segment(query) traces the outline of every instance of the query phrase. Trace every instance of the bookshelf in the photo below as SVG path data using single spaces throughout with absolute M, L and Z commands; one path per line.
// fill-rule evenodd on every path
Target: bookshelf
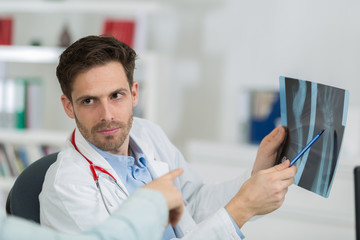
M 93 1 L 79 0 L 71 1 L 67 0 L 63 1 L 39 1 L 34 0 L 26 1 L 12 1 L 8 0 L 6 1 L 0 1 L 0 13 L 55 13 L 59 12 L 61 13 L 65 12 L 86 13 L 92 12 L 93 13 L 97 13 L 102 12 L 120 14 L 118 13 L 130 12 L 132 13 L 141 11 L 149 13 L 157 12 L 161 11 L 170 10 L 171 8 L 168 4 L 151 1 L 101 1 L 100 5 L 98 1 Z
M 25 130 L 11 129 L 0 129 L 0 189 L 3 193 L 4 196 L 6 196 L 17 176 L 23 169 L 41 157 L 48 154 L 59 151 L 64 147 L 68 136 L 68 133 L 61 131 L 39 130 L 23 129 Z
M 54 47 L 22 46 L 7 46 L 3 45 L 5 46 L 0 46 L 0 62 L 29 63 L 51 63 L 55 64 L 58 62 L 58 58 L 64 49 L 59 47 Z
M 58 57 L 65 48 L 57 47 L 59 35 L 65 22 L 69 23 L 73 41 L 83 36 L 101 34 L 101 25 L 107 17 L 132 19 L 136 22 L 135 43 L 134 47 L 138 54 L 134 76 L 134 80 L 139 82 L 140 97 L 138 106 L 134 110 L 134 115 L 146 118 L 156 122 L 158 114 L 157 84 L 159 80 L 161 63 L 168 56 L 146 49 L 147 18 L 152 14 L 170 10 L 167 4 L 154 2 L 140 1 L 93 1 L 43 1 L 11 1 L 5 0 L 0 2 L 0 16 L 12 17 L 14 21 L 13 29 L 14 36 L 12 45 L 0 46 L 0 89 L 3 93 L 1 83 L 5 81 L 9 82 L 24 78 L 30 86 L 34 81 L 42 87 L 35 95 L 40 96 L 41 111 L 37 113 L 34 122 L 40 123 L 34 127 L 19 129 L 13 126 L 0 126 L 0 188 L 5 198 L 17 175 L 26 166 L 19 158 L 19 151 L 25 151 L 29 156 L 28 164 L 36 160 L 43 155 L 58 151 L 62 148 L 68 135 L 75 126 L 74 122 L 65 115 L 60 101 L 61 90 L 55 75 L 55 69 L 58 62 Z M 11 166 L 7 166 L 7 174 L 1 166 L 1 162 L 9 158 L 10 164 L 24 165 L 18 169 L 9 173 Z M 5 98 L 0 95 L 0 123 L 5 122 L 1 115 L 4 109 Z M 40 39 L 40 46 L 29 46 L 35 39 Z M 33 37 L 38 34 L 38 38 Z

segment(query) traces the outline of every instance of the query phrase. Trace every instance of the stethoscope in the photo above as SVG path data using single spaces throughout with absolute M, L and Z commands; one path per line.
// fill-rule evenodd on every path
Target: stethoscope
M 105 169 L 101 167 L 94 165 L 92 161 L 91 161 L 85 156 L 81 153 L 77 146 L 75 142 L 75 128 L 72 134 L 71 141 L 76 151 L 89 163 L 91 172 L 93 176 L 93 178 L 99 191 L 103 202 L 106 209 L 109 214 L 110 215 L 111 215 L 108 207 L 105 200 L 101 187 L 99 183 L 99 176 L 96 172 L 96 170 L 100 171 L 100 172 L 105 174 L 109 176 L 113 181 L 115 185 L 119 188 L 124 195 L 128 196 L 128 195 L 122 188 L 118 183 L 114 176 L 111 174 Z

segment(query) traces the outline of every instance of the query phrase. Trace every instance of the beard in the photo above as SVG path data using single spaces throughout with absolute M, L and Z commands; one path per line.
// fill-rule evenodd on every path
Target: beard
M 100 149 L 107 152 L 112 152 L 116 153 L 123 145 L 125 141 L 128 137 L 132 125 L 133 119 L 133 114 L 132 112 L 126 122 L 115 121 L 107 122 L 100 122 L 90 129 L 87 129 L 78 119 L 75 114 L 75 120 L 78 128 L 81 133 L 86 140 L 90 142 L 95 146 Z M 120 131 L 115 135 L 103 136 L 98 135 L 97 131 L 111 128 L 119 128 Z

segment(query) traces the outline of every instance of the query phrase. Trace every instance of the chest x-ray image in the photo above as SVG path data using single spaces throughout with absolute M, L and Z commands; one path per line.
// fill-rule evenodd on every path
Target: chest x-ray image
M 345 128 L 348 106 L 349 92 L 346 90 L 313 82 L 285 77 L 280 77 L 280 96 L 281 118 L 281 124 L 287 128 L 287 137 L 282 150 L 278 157 L 278 162 L 285 157 L 291 161 L 320 131 L 324 130 L 322 135 L 302 156 L 295 164 L 298 170 L 295 179 L 295 184 L 324 197 L 328 197 L 329 195 L 337 165 Z

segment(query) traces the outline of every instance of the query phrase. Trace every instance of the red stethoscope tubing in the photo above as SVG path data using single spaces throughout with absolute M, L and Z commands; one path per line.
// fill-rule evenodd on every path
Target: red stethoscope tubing
M 92 172 L 93 177 L 95 182 L 97 182 L 99 178 L 95 170 L 97 170 L 108 175 L 109 176 L 117 183 L 117 180 L 105 169 L 101 167 L 94 165 L 92 161 L 91 161 L 85 156 L 81 153 L 77 146 L 75 142 L 75 128 L 72 134 L 71 141 L 75 149 L 80 155 L 84 157 L 85 160 L 89 163 L 91 172 Z

